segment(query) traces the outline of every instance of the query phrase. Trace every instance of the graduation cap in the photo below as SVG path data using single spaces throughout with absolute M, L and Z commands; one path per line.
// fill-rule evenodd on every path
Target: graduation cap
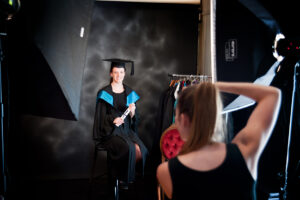
M 107 61 L 111 62 L 111 66 L 110 71 L 112 71 L 113 67 L 122 68 L 124 68 L 126 71 L 126 66 L 125 68 L 126 63 L 131 63 L 131 71 L 130 75 L 133 75 L 134 73 L 134 62 L 130 60 L 127 60 L 115 58 L 110 58 L 112 59 L 103 59 L 103 61 Z

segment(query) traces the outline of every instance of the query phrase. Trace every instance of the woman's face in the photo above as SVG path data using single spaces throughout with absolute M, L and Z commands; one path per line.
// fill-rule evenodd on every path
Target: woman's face
M 110 74 L 111 78 L 112 76 L 112 81 L 115 83 L 122 83 L 124 79 L 125 75 L 125 69 L 123 68 L 113 67 L 112 72 Z

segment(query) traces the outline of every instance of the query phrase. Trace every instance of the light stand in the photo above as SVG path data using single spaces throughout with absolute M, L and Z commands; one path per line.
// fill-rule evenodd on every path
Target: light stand
M 291 103 L 290 117 L 289 126 L 288 140 L 287 149 L 286 161 L 285 172 L 285 178 L 284 185 L 281 189 L 283 193 L 283 200 L 287 200 L 287 192 L 288 174 L 289 160 L 290 152 L 290 148 L 292 133 L 292 127 L 294 112 L 294 108 L 295 94 L 297 82 L 297 77 L 299 74 L 297 70 L 299 70 L 299 64 L 300 60 L 295 64 L 294 68 L 293 83 L 293 87 Z
M 2 75 L 2 61 L 4 57 L 3 51 L 2 48 L 2 37 L 7 35 L 5 31 L 0 30 L 0 116 L 1 114 L 0 124 L 1 138 L 2 166 L 3 185 L 3 192 L 5 196 L 7 189 L 7 179 L 6 175 L 7 169 L 6 165 L 5 146 L 4 125 L 3 126 L 4 120 L 4 111 L 3 96 Z M 7 27 L 5 26 L 7 21 L 12 19 L 12 18 L 20 9 L 21 5 L 20 0 L 0 0 L 0 28 Z M 4 197 L 3 199 L 1 195 L 0 198 L 4 200 Z
M 5 149 L 5 145 L 4 124 L 4 111 L 3 96 L 2 75 L 2 61 L 4 57 L 3 51 L 2 48 L 2 37 L 7 35 L 6 32 L 1 29 L 0 32 L 0 118 L 1 116 L 0 123 L 1 138 L 2 166 L 2 173 L 1 171 L 3 178 L 3 193 L 5 197 L 5 195 L 7 191 L 7 176 L 6 178 L 7 171 L 6 162 Z M 12 19 L 12 18 L 19 10 L 21 6 L 20 0 L 0 0 L 0 28 L 6 28 L 6 25 L 5 27 L 7 21 Z M 0 198 L 4 200 L 4 197 L 0 196 Z
M 286 200 L 288 195 L 287 189 L 288 183 L 288 173 L 290 158 L 290 153 L 292 134 L 293 125 L 294 109 L 295 96 L 297 83 L 297 78 L 299 74 L 300 52 L 300 39 L 299 37 L 286 39 L 284 36 L 279 34 L 280 36 L 276 42 L 275 40 L 274 49 L 274 56 L 277 55 L 279 59 L 279 57 L 285 57 L 285 59 L 290 59 L 294 61 L 298 60 L 294 66 L 293 81 L 293 87 L 291 99 L 290 117 L 289 122 L 289 126 L 288 139 L 286 157 L 285 169 L 284 184 L 282 188 L 280 188 L 281 190 L 283 200 Z
M 1 133 L 1 143 L 2 151 L 1 149 L 2 155 L 2 173 L 1 171 L 3 178 L 3 191 L 5 195 L 7 187 L 6 173 L 6 169 L 5 144 L 5 140 L 3 126 L 4 120 L 4 109 L 2 87 L 2 62 L 4 55 L 3 56 L 2 45 L 2 37 L 6 35 L 6 33 L 0 33 L 0 111 L 1 119 L 0 123 L 1 125 L 0 129 Z

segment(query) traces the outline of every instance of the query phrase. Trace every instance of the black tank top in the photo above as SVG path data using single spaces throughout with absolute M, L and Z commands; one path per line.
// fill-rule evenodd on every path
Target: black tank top
M 202 171 L 194 170 L 185 166 L 179 161 L 177 157 L 174 158 L 169 161 L 169 169 L 172 181 L 173 188 L 172 199 L 175 200 L 190 200 L 194 199 L 209 200 L 219 200 L 223 199 L 236 200 L 252 200 L 254 196 L 253 193 L 254 181 L 248 169 L 245 161 L 237 145 L 233 144 L 226 144 L 226 157 L 222 164 L 216 168 L 208 171 Z

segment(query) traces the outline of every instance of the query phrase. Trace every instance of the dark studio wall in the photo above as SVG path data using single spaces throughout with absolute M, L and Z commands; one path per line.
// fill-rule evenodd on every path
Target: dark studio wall
M 156 116 L 158 111 L 159 99 L 163 92 L 168 86 L 169 79 L 167 73 L 195 74 L 197 69 L 196 65 L 197 55 L 197 20 L 198 6 L 175 5 L 161 4 L 148 4 L 96 2 L 94 9 L 92 27 L 89 39 L 87 59 L 87 67 L 85 71 L 85 76 L 87 81 L 84 91 L 87 91 L 83 101 L 93 114 L 95 108 L 96 96 L 98 90 L 108 84 L 110 79 L 109 75 L 110 63 L 101 61 L 102 59 L 109 58 L 120 58 L 133 60 L 135 68 L 135 75 L 130 77 L 130 64 L 127 68 L 127 75 L 124 82 L 135 90 L 141 97 L 137 104 L 141 117 L 141 122 L 139 128 L 139 135 L 152 154 L 152 146 L 156 146 L 159 141 L 155 140 L 157 136 L 156 128 L 157 120 Z M 154 162 L 152 156 L 148 163 Z M 90 117 L 90 124 L 94 120 Z
M 20 23 L 15 22 L 14 26 L 22 26 L 17 30 L 23 30 L 23 35 L 18 41 L 22 42 L 22 51 L 26 56 L 21 56 L 20 62 L 10 60 L 13 65 L 10 76 L 17 76 L 10 79 L 13 107 L 12 111 L 13 119 L 13 126 L 10 134 L 9 155 L 11 175 L 20 182 L 29 179 L 65 179 L 88 178 L 90 173 L 94 144 L 92 140 L 92 133 L 97 91 L 109 83 L 109 63 L 105 63 L 101 59 L 115 57 L 135 60 L 135 75 L 131 77 L 128 73 L 124 82 L 133 88 L 142 97 L 137 104 L 141 117 L 141 123 L 139 129 L 140 136 L 148 148 L 152 147 L 155 134 L 155 118 L 160 95 L 168 86 L 169 82 L 168 73 L 196 74 L 197 65 L 198 6 L 191 5 L 150 4 L 95 2 L 87 13 L 91 13 L 91 25 L 88 20 L 85 25 L 90 27 L 86 49 L 79 43 L 73 43 L 66 33 L 60 32 L 56 34 L 54 30 L 53 17 L 48 17 L 48 22 L 26 16 Z M 41 87 L 50 90 L 48 98 L 62 97 L 59 101 L 52 102 L 53 109 L 45 110 L 42 115 L 38 105 L 40 101 L 48 101 L 38 94 L 27 96 L 27 91 L 38 90 Z M 65 90 L 76 88 L 76 102 L 80 102 L 78 116 L 74 111 Z M 70 21 L 70 27 L 59 24 L 60 30 L 65 29 L 78 37 L 78 32 L 73 32 L 73 26 L 80 19 L 67 17 Z M 73 3 L 66 1 L 61 9 L 69 13 L 74 13 L 78 8 L 71 10 Z M 59 106 L 67 110 L 65 116 L 56 113 L 48 114 Z M 19 94 L 22 94 L 36 112 L 29 112 Z M 44 12 L 53 16 L 56 12 L 54 4 L 48 7 L 43 6 L 43 9 L 51 9 Z M 72 62 L 82 61 L 82 56 L 86 52 L 84 64 L 79 66 L 73 66 Z M 102 173 L 106 164 L 99 164 L 98 173 Z M 65 85 L 77 83 L 81 89 L 78 94 L 78 86 L 70 87 Z M 39 37 L 35 38 L 31 32 L 37 32 Z M 52 69 L 60 63 L 65 63 L 58 68 Z M 68 118 L 69 113 L 73 113 L 75 117 Z M 59 47 L 59 52 L 50 54 Z M 64 55 L 56 55 L 63 51 Z M 19 73 L 20 65 L 23 70 Z M 27 66 L 30 73 L 25 70 Z M 84 71 L 79 72 L 84 66 Z M 89 8 L 86 4 L 83 8 Z M 80 58 L 76 58 L 77 52 Z M 33 101 L 38 103 L 32 105 Z M 61 73 L 58 77 L 57 73 Z
M 151 147 L 151 142 L 154 134 L 155 124 L 155 116 L 158 104 L 158 100 L 164 88 L 168 88 L 168 73 L 196 74 L 197 46 L 197 13 L 198 6 L 175 5 L 161 4 L 144 4 L 112 3 L 96 2 L 93 18 L 92 31 L 90 35 L 89 52 L 87 56 L 88 64 L 92 71 L 92 77 L 88 78 L 95 81 L 95 85 L 93 84 L 89 99 L 95 100 L 95 96 L 98 90 L 109 83 L 109 73 L 110 63 L 104 62 L 100 59 L 111 58 L 122 58 L 134 60 L 135 70 L 135 76 L 129 76 L 130 68 L 130 64 L 127 68 L 128 72 L 124 82 L 136 90 L 137 93 L 141 95 L 141 101 L 137 104 L 142 115 L 142 120 L 139 131 L 147 146 Z M 84 76 L 88 76 L 88 70 Z
M 272 47 L 274 42 L 276 32 L 260 19 L 239 1 L 232 0 L 226 1 L 218 0 L 216 10 L 216 32 L 217 54 L 217 80 L 232 81 L 253 82 L 259 77 L 266 73 L 276 60 L 273 56 L 273 51 Z M 268 199 L 269 193 L 278 193 L 283 194 L 281 188 L 284 184 L 285 167 L 287 154 L 287 143 L 289 132 L 288 128 L 289 126 L 291 103 L 291 95 L 293 86 L 292 82 L 293 76 L 293 67 L 299 58 L 295 58 L 287 57 L 285 61 L 280 64 L 281 69 L 276 71 L 275 77 L 270 84 L 282 90 L 282 107 L 275 127 L 272 135 L 260 159 L 257 184 L 258 194 L 258 199 Z M 269 23 L 274 22 L 280 29 L 283 34 L 288 38 L 299 38 L 300 33 L 298 23 L 292 21 L 299 18 L 297 15 L 297 7 L 293 1 L 276 1 L 261 0 L 253 2 L 257 2 L 264 7 L 271 16 Z M 299 188 L 300 182 L 298 175 L 300 171 L 299 159 L 300 151 L 299 147 L 300 141 L 298 136 L 300 124 L 299 113 L 300 102 L 299 95 L 299 82 L 296 87 L 296 92 L 292 136 L 291 151 L 289 165 L 288 199 L 299 199 L 300 195 L 296 188 Z M 233 112 L 229 114 L 231 135 L 233 137 L 245 124 L 253 108 L 253 106 L 245 109 Z M 225 99 L 225 105 L 233 100 L 236 96 L 230 95 L 224 95 Z

